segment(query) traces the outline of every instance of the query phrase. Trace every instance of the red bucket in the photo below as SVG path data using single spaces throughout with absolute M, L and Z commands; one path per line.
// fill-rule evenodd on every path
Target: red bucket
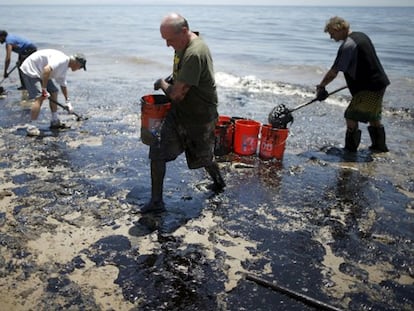
M 162 123 L 171 107 L 171 104 L 166 96 L 159 94 L 153 95 L 146 95 L 141 98 L 141 139 L 143 143 L 149 145 L 153 144 L 159 132 Z
M 288 137 L 289 129 L 283 129 L 273 128 L 271 125 L 267 124 L 262 126 L 259 153 L 260 158 L 265 160 L 275 158 L 282 161 L 285 149 L 285 144 Z
M 231 117 L 222 115 L 220 115 L 215 127 L 215 139 L 214 154 L 218 156 L 225 155 L 233 151 L 233 144 L 234 126 L 231 121 Z
M 254 155 L 257 151 L 259 131 L 260 132 L 261 123 L 254 120 L 241 119 L 235 121 L 234 149 L 235 153 L 242 155 Z

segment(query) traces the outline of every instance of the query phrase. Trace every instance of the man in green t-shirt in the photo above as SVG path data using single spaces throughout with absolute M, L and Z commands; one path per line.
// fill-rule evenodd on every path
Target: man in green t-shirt
M 152 192 L 150 201 L 141 209 L 141 213 L 164 211 L 163 192 L 163 185 L 166 169 L 166 162 L 175 160 L 181 153 L 185 152 L 188 168 L 193 169 L 204 167 L 214 181 L 210 188 L 215 192 L 220 192 L 224 189 L 225 185 L 217 164 L 214 159 L 214 142 L 215 138 L 214 131 L 218 116 L 217 107 L 218 100 L 215 82 L 212 58 L 208 47 L 198 34 L 190 30 L 187 20 L 177 13 L 172 13 L 163 18 L 160 28 L 162 38 L 166 41 L 167 45 L 173 47 L 175 51 L 172 80 L 158 79 L 153 86 L 155 90 L 161 89 L 171 101 L 171 108 L 162 126 L 159 140 L 150 146 Z

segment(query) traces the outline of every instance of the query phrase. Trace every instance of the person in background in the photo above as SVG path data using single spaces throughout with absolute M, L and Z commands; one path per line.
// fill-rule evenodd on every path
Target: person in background
M 35 123 L 39 115 L 42 103 L 46 99 L 50 97 L 49 103 L 52 114 L 50 127 L 56 129 L 61 128 L 61 124 L 57 113 L 57 99 L 58 89 L 53 81 L 54 80 L 59 84 L 66 101 L 66 106 L 69 112 L 73 112 L 73 108 L 68 95 L 66 76 L 69 67 L 73 72 L 82 69 L 86 70 L 86 57 L 82 54 L 75 54 L 69 57 L 60 51 L 52 49 L 43 49 L 32 54 L 22 63 L 21 68 L 25 85 L 29 94 L 29 99 L 35 99 L 31 109 L 31 122 L 27 129 L 28 136 L 36 136 L 41 133 Z
M 225 184 L 217 164 L 214 159 L 214 131 L 218 116 L 217 108 L 218 100 L 214 75 L 212 56 L 207 45 L 197 33 L 191 31 L 187 19 L 176 13 L 170 13 L 161 20 L 160 32 L 168 47 L 175 48 L 172 79 L 158 79 L 154 84 L 155 91 L 161 89 L 171 101 L 171 109 L 168 113 L 161 129 L 159 142 L 150 146 L 149 156 L 151 164 L 151 200 L 141 208 L 141 213 L 160 212 L 165 210 L 163 198 L 163 183 L 166 171 L 166 162 L 174 160 L 185 151 L 188 168 L 193 169 L 204 168 L 214 181 L 208 188 L 217 193 L 223 191 Z
M 316 92 L 318 100 L 324 100 L 328 96 L 325 87 L 336 78 L 339 71 L 343 72 L 345 77 L 346 82 L 352 96 L 351 101 L 344 114 L 347 128 L 345 140 L 345 150 L 352 152 L 356 152 L 360 142 L 361 136 L 361 132 L 358 126 L 359 122 L 369 123 L 368 129 L 372 143 L 369 148 L 374 152 L 388 152 L 384 127 L 381 123 L 381 119 L 383 98 L 386 88 L 390 83 L 377 55 L 373 44 L 368 36 L 361 32 L 351 32 L 350 25 L 347 21 L 340 17 L 334 16 L 326 23 L 325 30 L 334 41 L 344 41 L 339 48 L 335 61 L 330 69 L 316 88 Z
M 33 43 L 26 39 L 22 37 L 16 35 L 10 34 L 4 30 L 0 30 L 0 42 L 1 44 L 5 43 L 6 54 L 5 55 L 4 72 L 3 77 L 6 78 L 8 77 L 8 70 L 11 60 L 11 53 L 14 52 L 18 54 L 18 60 L 15 66 L 19 67 L 28 56 L 37 51 L 37 47 Z M 19 68 L 19 74 L 21 86 L 17 89 L 21 90 L 25 90 L 25 88 L 21 70 Z

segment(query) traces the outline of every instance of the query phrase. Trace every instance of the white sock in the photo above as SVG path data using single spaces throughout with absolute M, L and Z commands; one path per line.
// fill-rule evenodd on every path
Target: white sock
M 37 120 L 31 120 L 30 123 L 27 124 L 31 127 L 34 127 L 39 128 L 41 126 L 41 122 Z

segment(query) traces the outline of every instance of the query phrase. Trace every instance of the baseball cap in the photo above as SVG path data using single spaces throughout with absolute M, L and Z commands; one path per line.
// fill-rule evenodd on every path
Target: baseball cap
M 82 67 L 86 72 L 86 59 L 84 55 L 85 54 L 79 53 L 75 54 L 74 53 L 73 58 L 81 65 L 81 69 Z

